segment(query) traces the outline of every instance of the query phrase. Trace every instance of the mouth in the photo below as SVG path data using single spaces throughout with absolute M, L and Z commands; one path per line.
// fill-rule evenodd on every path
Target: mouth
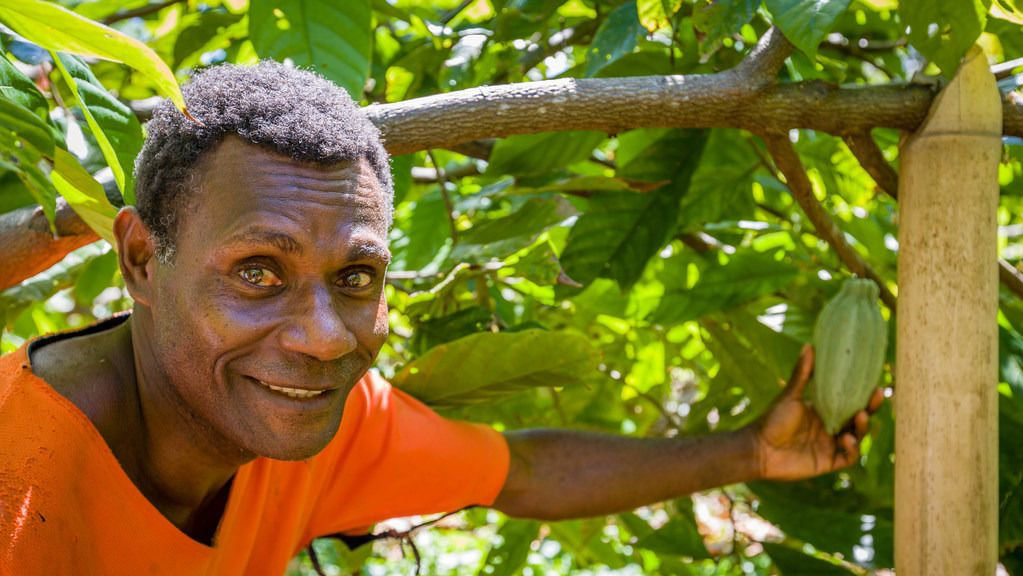
M 251 380 L 268 389 L 291 398 L 302 399 L 313 398 L 323 394 L 326 390 L 308 390 L 295 388 L 276 386 L 255 378 L 251 378 Z

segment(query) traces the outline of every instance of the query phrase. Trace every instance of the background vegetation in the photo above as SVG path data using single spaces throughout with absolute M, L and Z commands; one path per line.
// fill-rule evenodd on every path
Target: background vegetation
M 615 130 L 564 130 L 568 118 L 553 107 L 544 132 L 432 148 L 394 157 L 396 211 L 388 289 L 392 334 L 378 365 L 385 375 L 450 416 L 486 422 L 500 429 L 561 425 L 641 436 L 700 434 L 743 426 L 762 413 L 787 377 L 822 305 L 853 272 L 873 277 L 887 289 L 885 316 L 894 314 L 897 253 L 897 124 L 871 120 L 881 111 L 867 99 L 843 116 L 812 120 L 823 109 L 814 94 L 837 87 L 886 87 L 907 100 L 906 122 L 919 122 L 920 107 L 975 40 L 985 48 L 1010 105 L 1023 79 L 1023 14 L 1012 0 L 629 0 L 387 0 L 60 1 L 73 14 L 110 25 L 125 36 L 107 33 L 37 0 L 14 0 L 0 10 L 0 221 L 11 225 L 39 205 L 60 224 L 59 192 L 102 237 L 116 206 L 133 201 L 131 168 L 154 97 L 177 95 L 175 84 L 206 65 L 272 58 L 314 69 L 344 87 L 373 112 L 397 150 L 406 134 L 387 125 L 388 104 L 478 87 L 542 80 L 717 73 L 736 67 L 774 24 L 795 47 L 769 75 L 795 90 L 789 108 L 756 108 L 764 94 L 738 103 L 751 113 L 698 129 L 622 126 Z M 733 486 L 607 518 L 551 523 L 507 520 L 494 511 L 470 510 L 413 534 L 426 574 L 861 574 L 892 567 L 893 420 L 889 401 L 875 418 L 860 467 L 807 482 Z M 1023 257 L 1023 140 L 1005 137 L 998 218 L 1004 279 L 1000 297 L 1001 560 L 1009 574 L 1023 572 L 1023 295 L 1011 272 Z M 0 295 L 3 353 L 38 334 L 78 326 L 130 307 L 109 244 L 99 239 Z M 352 550 L 323 540 L 315 545 L 327 573 L 409 574 L 414 560 L 396 540 Z M 611 80 L 625 102 L 644 87 Z M 616 125 L 598 102 L 590 111 L 596 125 Z M 733 83 L 759 89 L 757 69 L 749 69 Z M 313 573 L 305 554 L 293 562 L 292 574 Z M 473 121 L 484 133 L 500 116 L 479 114 Z M 722 89 L 716 101 L 727 107 L 739 96 Z M 797 130 L 827 120 L 835 130 Z M 535 130 L 493 128 L 492 136 Z M 884 384 L 897 391 L 888 365 Z M 91 241 L 92 232 L 64 232 Z

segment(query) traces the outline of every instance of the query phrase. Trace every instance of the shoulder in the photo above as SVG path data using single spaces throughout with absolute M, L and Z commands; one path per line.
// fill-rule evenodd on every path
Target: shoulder
M 32 375 L 28 365 L 27 352 L 27 344 L 22 346 L 15 351 L 0 357 L 0 406 L 3 406 L 8 396 L 15 388 L 19 380 L 20 380 Z

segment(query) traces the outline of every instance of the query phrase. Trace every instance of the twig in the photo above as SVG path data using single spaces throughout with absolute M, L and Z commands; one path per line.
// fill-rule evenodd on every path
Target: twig
M 998 261 L 999 267 L 999 276 L 1002 283 L 1009 289 L 1019 297 L 1023 299 L 1023 274 L 1015 267 L 1005 260 L 1000 258 Z
M 847 145 L 861 165 L 874 180 L 880 189 L 897 200 L 898 176 L 895 170 L 888 162 L 880 149 L 869 133 L 860 132 L 847 136 L 844 140 Z
M 762 136 L 775 163 L 784 176 L 795 199 L 816 229 L 816 234 L 830 245 L 849 269 L 859 276 L 873 280 L 879 287 L 881 300 L 894 312 L 896 308 L 896 299 L 885 283 L 847 242 L 842 231 L 826 212 L 814 196 L 811 184 L 804 167 L 787 135 L 774 134 Z
M 175 4 L 184 2 L 186 0 L 168 0 L 158 3 L 146 5 L 135 9 L 118 12 L 103 19 L 103 23 L 109 25 L 121 21 L 137 17 L 143 17 L 160 11 Z
M 537 66 L 548 57 L 568 47 L 589 42 L 601 22 L 595 18 L 584 22 L 574 27 L 566 28 L 551 37 L 545 45 L 535 45 L 529 48 L 519 60 L 523 73 Z
M 458 241 L 458 233 L 454 211 L 454 206 L 447 189 L 447 179 L 443 169 L 434 154 L 433 150 L 428 150 L 427 154 L 435 168 L 437 177 L 437 181 L 444 202 L 452 240 L 452 246 L 456 245 Z
M 681 430 L 682 424 L 677 416 L 667 411 L 666 407 L 657 399 L 652 396 L 647 392 L 642 391 L 635 386 L 628 384 L 624 384 L 625 387 L 630 388 L 636 393 L 638 397 L 643 399 L 656 408 L 671 427 L 676 430 Z
M 475 1 L 476 0 L 463 0 L 460 4 L 443 15 L 440 21 L 442 26 L 446 27 L 448 23 Z
M 1023 57 L 997 64 L 991 67 L 991 71 L 995 75 L 996 79 L 1002 79 L 1011 76 L 1015 68 L 1023 67 Z
M 449 181 L 463 178 L 469 176 L 475 176 L 481 173 L 477 163 L 471 162 L 466 164 L 458 166 L 450 170 L 443 171 L 443 177 Z M 421 167 L 412 167 L 412 179 L 414 183 L 421 184 L 425 184 L 436 183 L 440 181 L 440 174 L 435 168 Z

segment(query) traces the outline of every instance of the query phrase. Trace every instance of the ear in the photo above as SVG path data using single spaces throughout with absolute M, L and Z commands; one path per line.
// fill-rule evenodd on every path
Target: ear
M 154 269 L 157 262 L 155 255 L 155 242 L 153 236 L 134 207 L 129 206 L 121 209 L 115 218 L 113 229 L 117 244 L 118 262 L 125 284 L 132 298 L 138 303 L 149 306 L 152 289 L 152 281 Z

